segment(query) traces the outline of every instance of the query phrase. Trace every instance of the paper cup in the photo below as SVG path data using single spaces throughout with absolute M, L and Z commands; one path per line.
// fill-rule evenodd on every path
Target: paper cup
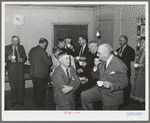
M 100 87 L 103 86 L 103 81 L 97 81 L 97 85 Z
M 80 58 L 81 57 L 77 56 L 76 59 L 79 60 Z
M 67 47 L 70 47 L 71 45 L 72 44 L 67 44 Z
M 16 57 L 17 56 L 12 56 L 12 59 L 15 59 Z
M 135 68 L 139 66 L 138 65 L 136 62 L 134 65 Z
M 114 52 L 115 55 L 117 55 L 117 52 Z

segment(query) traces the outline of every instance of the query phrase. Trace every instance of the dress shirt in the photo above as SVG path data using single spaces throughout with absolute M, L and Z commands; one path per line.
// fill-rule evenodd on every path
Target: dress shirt
M 107 67 L 108 66 L 110 62 L 113 57 L 113 55 L 109 56 L 111 57 L 106 61 L 106 69 Z

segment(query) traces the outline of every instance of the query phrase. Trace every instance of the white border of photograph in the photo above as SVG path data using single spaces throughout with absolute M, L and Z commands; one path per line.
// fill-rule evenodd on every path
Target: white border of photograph
M 149 118 L 149 88 L 148 90 L 149 84 L 149 79 L 148 75 L 149 71 L 148 69 L 146 71 L 146 79 L 145 77 L 146 83 L 146 102 L 145 109 L 144 111 L 140 110 L 132 111 L 133 110 L 123 111 L 106 111 L 102 110 L 98 111 L 99 110 L 93 111 L 76 110 L 74 111 L 58 111 L 54 110 L 44 111 L 31 111 L 33 110 L 27 111 L 23 111 L 19 110 L 15 111 L 8 111 L 4 110 L 4 99 L 5 101 L 4 94 L 5 89 L 4 80 L 4 72 L 5 56 L 4 58 L 5 50 L 5 4 L 26 4 L 30 2 L 28 2 L 2 2 L 2 62 L 2 87 L 1 91 L 2 95 L 2 107 L 2 120 L 5 121 L 147 121 Z M 50 2 L 50 4 L 97 4 L 97 5 L 102 4 L 121 5 L 133 5 L 133 2 L 122 2 L 124 1 L 118 2 L 109 2 L 105 1 L 107 2 Z M 146 18 L 148 18 L 148 12 L 149 14 L 148 7 L 148 2 L 135 2 L 134 0 L 134 5 L 139 5 L 144 4 L 145 6 L 146 14 L 145 12 Z M 146 34 L 146 55 L 148 58 L 148 44 L 149 38 Z M 147 25 L 145 29 L 147 35 L 148 34 L 148 30 L 149 26 L 148 19 L 145 20 Z M 32 4 L 47 4 L 47 2 L 31 2 L 29 3 Z M 149 68 L 149 62 L 147 57 L 146 62 L 146 68 L 147 68 Z

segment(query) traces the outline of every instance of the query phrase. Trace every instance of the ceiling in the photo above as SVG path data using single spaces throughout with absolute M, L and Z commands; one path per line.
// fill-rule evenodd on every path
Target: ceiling
M 102 5 L 96 4 L 52 4 L 48 3 L 50 4 L 6 4 L 6 6 L 21 6 L 28 7 L 32 6 L 41 7 L 70 7 L 83 8 L 92 8 L 104 6 L 105 5 L 100 4 Z

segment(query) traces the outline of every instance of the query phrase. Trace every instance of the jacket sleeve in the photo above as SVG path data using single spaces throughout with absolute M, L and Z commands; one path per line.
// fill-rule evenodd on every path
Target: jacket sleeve
M 27 58 L 24 47 L 22 45 L 22 53 L 23 63 L 25 63 L 27 59 Z
M 51 56 L 47 56 L 46 50 L 45 52 L 44 50 L 43 59 L 44 63 L 48 66 L 52 65 L 52 61 Z
M 127 71 L 127 67 L 124 65 L 122 65 L 117 68 L 119 69 L 117 73 L 118 74 L 116 78 L 114 84 L 113 82 L 113 86 L 112 91 L 121 90 L 128 86 L 128 82 Z
M 57 87 L 61 89 L 61 90 L 65 87 L 62 85 L 66 85 L 64 81 L 63 77 L 61 73 L 57 71 L 55 71 L 52 75 L 52 83 L 54 87 Z
M 9 57 L 9 47 L 7 46 L 5 46 L 5 62 L 9 62 L 8 55 Z

